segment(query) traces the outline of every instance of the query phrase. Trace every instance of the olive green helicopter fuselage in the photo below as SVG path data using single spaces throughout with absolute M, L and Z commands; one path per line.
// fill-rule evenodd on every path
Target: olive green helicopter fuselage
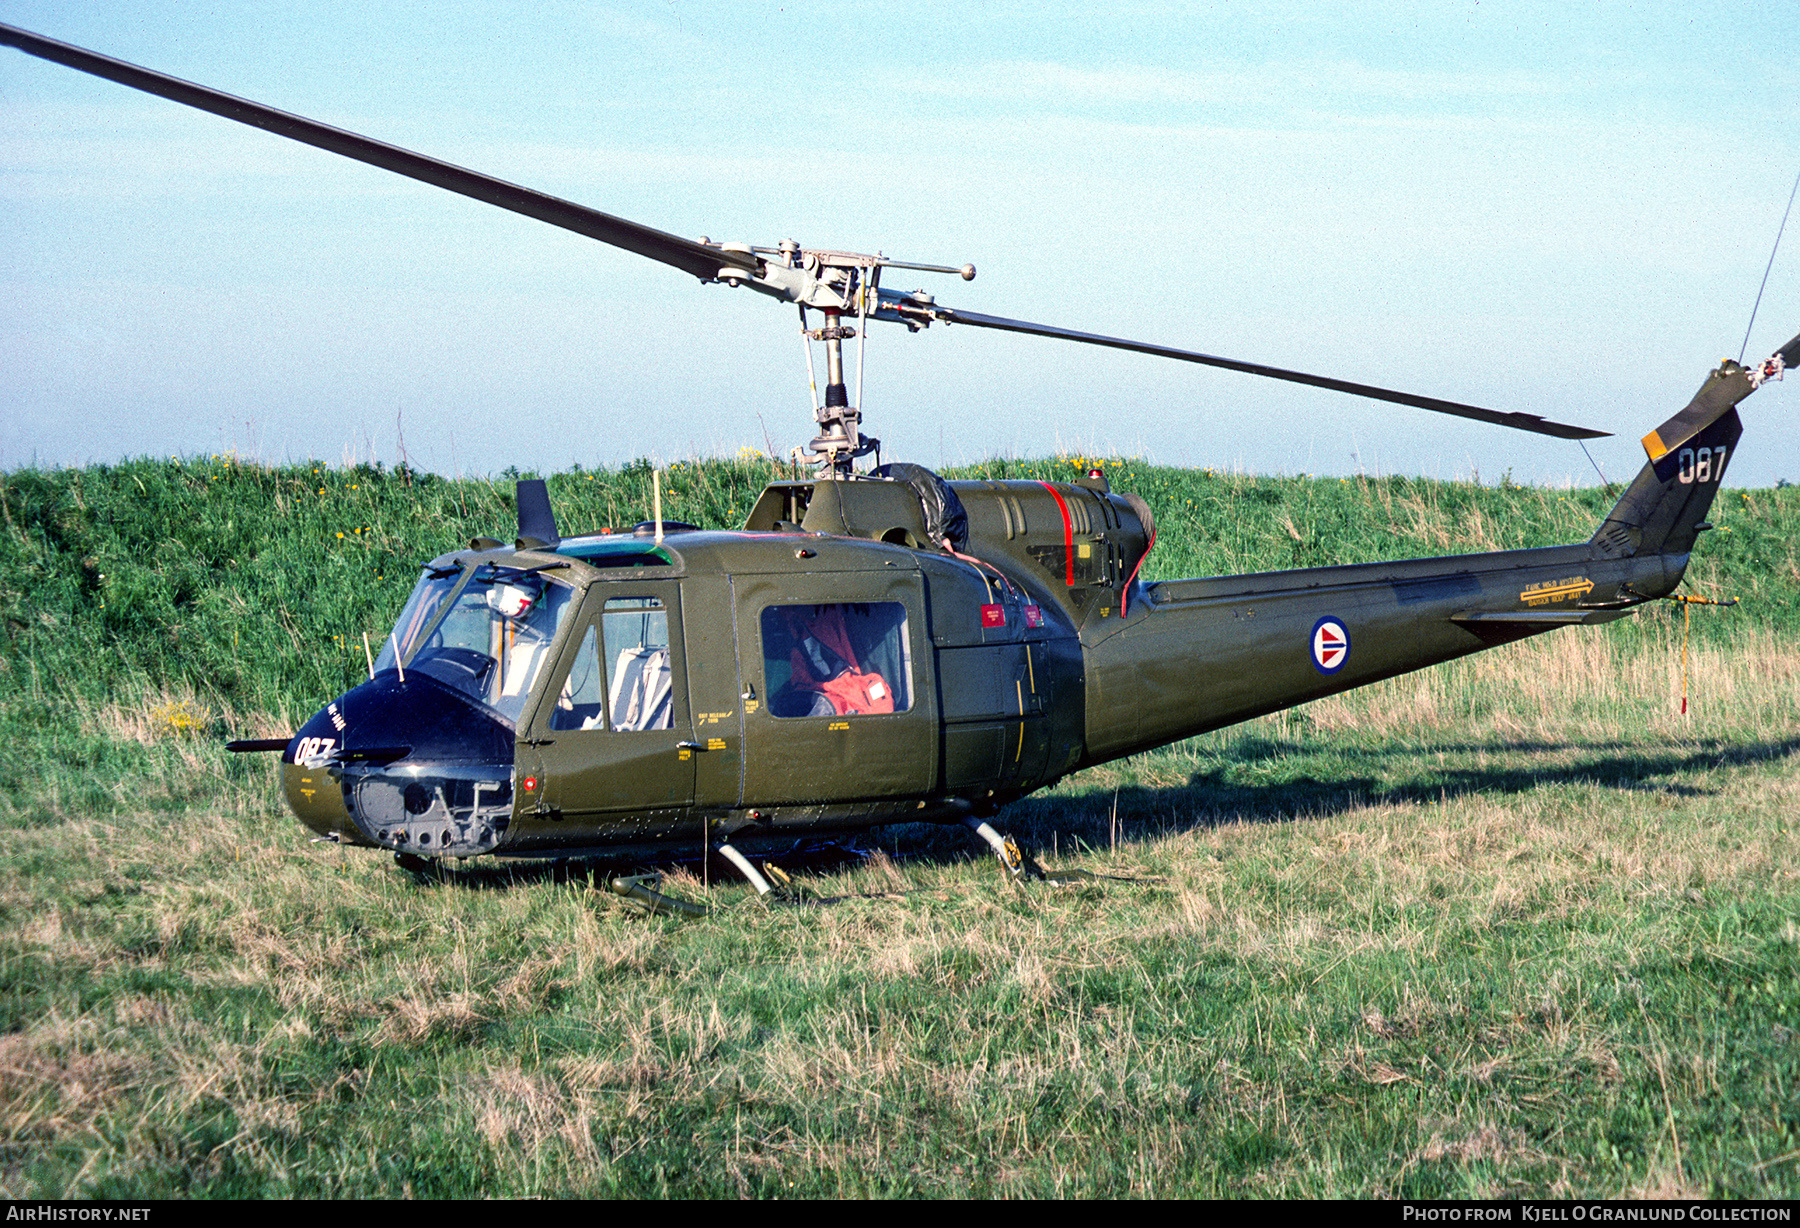
M 418 857 L 641 855 L 724 840 L 767 847 L 889 823 L 977 818 L 1082 768 L 1563 626 L 1606 622 L 1675 589 L 1742 429 L 1734 406 L 1754 385 L 1754 374 L 1728 363 L 1647 444 L 1654 456 L 1589 541 L 1557 547 L 1152 583 L 1137 578 L 1155 530 L 1144 502 L 1112 491 L 1098 470 L 1077 482 L 973 481 L 864 477 L 771 484 L 740 531 L 673 530 L 563 537 L 525 510 L 544 493 L 521 486 L 521 540 L 510 548 L 490 539 L 433 560 L 368 680 L 315 715 L 283 749 L 284 790 L 296 814 L 322 837 Z M 941 539 L 930 482 L 967 513 L 960 539 Z

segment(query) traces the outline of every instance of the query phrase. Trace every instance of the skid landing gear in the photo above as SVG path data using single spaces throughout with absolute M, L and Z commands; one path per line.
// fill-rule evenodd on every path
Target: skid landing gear
M 1002 867 L 1014 882 L 1040 881 L 1058 885 L 1098 881 L 1097 876 L 1088 870 L 1076 869 L 1047 871 L 1033 859 L 1022 852 L 1011 837 L 1001 835 L 986 820 L 972 817 L 963 820 L 965 826 L 983 839 L 994 851 Z
M 626 899 L 652 915 L 665 914 L 676 914 L 693 917 L 706 916 L 711 910 L 705 905 L 692 903 L 665 894 L 656 889 L 661 885 L 661 875 L 652 873 L 632 876 L 613 876 L 606 881 L 607 890 Z
M 662 877 L 654 873 L 634 876 L 616 876 L 607 880 L 607 890 L 636 904 L 651 914 L 672 913 L 695 917 L 708 915 L 711 910 L 709 906 L 681 900 L 658 891 Z M 757 891 L 759 898 L 767 902 L 786 902 L 796 898 L 796 890 L 790 878 L 771 863 L 764 866 L 773 882 L 736 848 L 725 842 L 714 844 L 713 849 L 731 863 Z
M 995 853 L 1003 869 L 1015 881 L 1025 881 L 1031 879 L 1041 879 L 1045 876 L 1042 868 L 1033 860 L 1025 856 L 1013 840 L 1000 834 L 984 819 L 970 817 L 963 820 L 964 825 L 985 841 Z
M 470 873 L 468 858 L 440 858 L 426 857 L 404 852 L 394 852 L 394 862 L 397 867 L 410 875 L 421 884 L 447 882 L 467 878 Z
M 721 842 L 714 846 L 716 851 L 728 860 L 751 884 L 757 891 L 759 896 L 766 899 L 775 893 L 775 888 L 747 857 L 729 843 Z
M 796 886 L 791 877 L 771 861 L 765 861 L 761 871 L 736 848 L 725 841 L 714 846 L 715 850 L 740 871 L 756 890 L 763 901 L 771 903 L 793 903 L 802 900 L 801 889 Z
M 712 911 L 710 905 L 691 903 L 660 891 L 662 880 L 660 873 L 647 873 L 638 875 L 617 875 L 604 880 L 605 890 L 621 897 L 652 915 L 708 916 Z M 712 848 L 738 869 L 757 891 L 759 898 L 767 902 L 791 902 L 801 897 L 799 890 L 788 876 L 772 863 L 764 864 L 767 876 L 737 849 L 722 841 Z

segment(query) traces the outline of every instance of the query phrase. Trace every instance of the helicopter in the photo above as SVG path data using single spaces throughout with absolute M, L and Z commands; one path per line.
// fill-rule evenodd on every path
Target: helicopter
M 519 482 L 514 538 L 479 537 L 428 562 L 362 683 L 329 702 L 288 737 L 232 741 L 231 751 L 279 753 L 285 801 L 319 839 L 391 852 L 409 870 L 481 859 L 649 859 L 699 847 L 729 859 L 766 896 L 775 889 L 749 857 L 899 822 L 963 823 L 983 838 L 1016 877 L 1043 873 L 989 822 L 1005 806 L 1079 770 L 1401 674 L 1569 626 L 1606 623 L 1675 591 L 1742 434 L 1736 404 L 1800 360 L 1800 336 L 1755 366 L 1723 361 L 1684 408 L 1643 437 L 1647 462 L 1588 540 L 1555 547 L 1154 582 L 1139 577 L 1157 535 L 1153 509 L 1094 468 L 1072 481 L 947 481 L 922 466 L 882 462 L 846 370 L 845 341 L 864 346 L 871 324 L 964 325 L 1113 348 L 1261 376 L 1567 439 L 1601 436 L 1588 428 L 1194 351 L 966 310 L 880 285 L 889 268 L 974 279 L 976 270 L 847 252 L 686 239 L 419 154 L 2 24 L 0 44 L 523 214 L 719 284 L 746 289 L 797 307 L 815 392 L 809 475 L 770 483 L 739 529 L 706 529 L 653 516 L 628 532 L 563 532 L 541 479 Z M 825 352 L 824 396 L 818 396 L 813 347 Z M 640 883 L 622 880 L 621 893 L 661 900 Z

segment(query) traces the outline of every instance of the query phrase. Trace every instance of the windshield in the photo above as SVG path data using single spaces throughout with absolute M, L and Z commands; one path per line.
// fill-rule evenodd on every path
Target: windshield
M 403 659 L 409 659 L 421 632 L 431 624 L 441 604 L 464 580 L 466 574 L 460 567 L 443 570 L 427 569 L 415 587 L 375 662 L 376 672 L 396 667 L 396 652 Z
M 555 636 L 572 605 L 573 590 L 536 572 L 487 563 L 449 574 L 428 571 L 419 582 L 382 650 L 376 670 L 394 668 L 402 660 L 405 669 L 421 671 L 489 706 L 516 725 L 531 688 L 548 659 Z

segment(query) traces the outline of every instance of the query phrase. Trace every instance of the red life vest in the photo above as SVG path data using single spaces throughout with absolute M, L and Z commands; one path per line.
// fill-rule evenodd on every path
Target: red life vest
M 894 711 L 893 695 L 883 678 L 878 673 L 864 673 L 854 670 L 847 670 L 836 677 L 819 684 L 816 688 L 831 701 L 838 714 L 857 713 L 890 713 Z

